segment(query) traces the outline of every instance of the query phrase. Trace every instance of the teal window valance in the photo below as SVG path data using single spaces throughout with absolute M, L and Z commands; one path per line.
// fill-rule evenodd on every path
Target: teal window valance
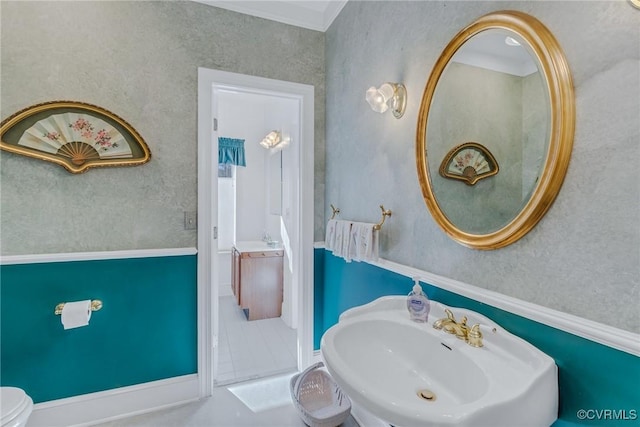
M 246 166 L 244 143 L 245 139 L 236 139 L 224 137 L 218 138 L 219 152 L 219 164 L 231 164 L 239 166 Z

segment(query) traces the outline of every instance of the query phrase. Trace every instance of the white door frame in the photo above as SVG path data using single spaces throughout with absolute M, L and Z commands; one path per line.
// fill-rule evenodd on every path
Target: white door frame
M 296 241 L 291 242 L 294 259 L 293 286 L 298 286 L 298 338 L 297 343 L 298 369 L 302 370 L 311 363 L 313 355 L 313 243 L 314 221 L 314 86 L 202 68 L 198 68 L 198 150 L 197 161 L 198 173 L 197 296 L 198 372 L 200 397 L 212 395 L 214 374 L 213 370 L 214 344 L 214 335 L 217 340 L 217 322 L 213 321 L 213 314 L 218 312 L 217 242 L 214 238 L 214 228 L 217 224 L 217 176 L 212 166 L 217 165 L 218 135 L 212 123 L 215 116 L 214 88 L 222 87 L 289 94 L 300 99 L 300 126 L 299 157 L 298 180 L 299 219 Z

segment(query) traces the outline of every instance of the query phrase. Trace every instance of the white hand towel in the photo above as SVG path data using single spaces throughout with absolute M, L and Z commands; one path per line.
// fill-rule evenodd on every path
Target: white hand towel
M 350 232 L 349 247 L 349 259 L 356 261 L 363 261 L 360 257 L 361 253 L 360 247 L 360 231 L 362 223 L 357 222 L 353 222 L 351 228 Z
M 337 220 L 333 219 L 330 219 L 327 224 L 326 228 L 325 245 L 325 249 L 333 251 L 335 247 L 335 243 L 336 229 Z
M 370 240 L 371 244 L 367 248 L 365 254 L 365 260 L 370 261 L 378 261 L 379 257 L 379 231 L 373 229 L 373 224 L 371 224 L 371 228 L 366 230 L 370 236 Z
M 351 257 L 351 237 L 352 221 L 342 221 L 343 230 L 342 237 L 342 256 L 346 262 L 351 262 L 352 258 Z
M 374 239 L 377 234 L 374 229 L 374 224 L 370 223 L 354 223 L 352 227 L 352 239 L 351 243 L 354 247 L 352 250 L 353 256 L 352 258 L 357 261 L 373 261 L 377 260 L 377 256 L 374 252 L 374 244 L 378 239 Z
M 341 220 L 337 220 L 336 224 L 335 233 L 335 242 L 333 251 L 333 255 L 344 258 L 348 262 L 352 261 L 349 255 L 351 224 L 353 224 L 349 221 Z
M 343 221 L 339 220 L 336 220 L 335 232 L 332 250 L 333 254 L 338 257 L 342 257 L 343 234 L 344 230 Z

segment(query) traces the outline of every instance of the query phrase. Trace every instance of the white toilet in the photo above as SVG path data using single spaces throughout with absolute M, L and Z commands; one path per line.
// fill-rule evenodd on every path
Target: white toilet
M 21 389 L 13 387 L 0 387 L 0 427 L 25 427 L 33 409 L 33 400 Z

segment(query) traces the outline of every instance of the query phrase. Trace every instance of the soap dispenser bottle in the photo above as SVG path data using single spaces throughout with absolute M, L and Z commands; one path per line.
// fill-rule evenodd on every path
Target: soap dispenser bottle
M 408 294 L 407 301 L 407 308 L 410 314 L 410 319 L 417 322 L 427 322 L 430 306 L 429 299 L 423 291 L 418 278 L 414 276 L 414 285 L 412 291 Z

